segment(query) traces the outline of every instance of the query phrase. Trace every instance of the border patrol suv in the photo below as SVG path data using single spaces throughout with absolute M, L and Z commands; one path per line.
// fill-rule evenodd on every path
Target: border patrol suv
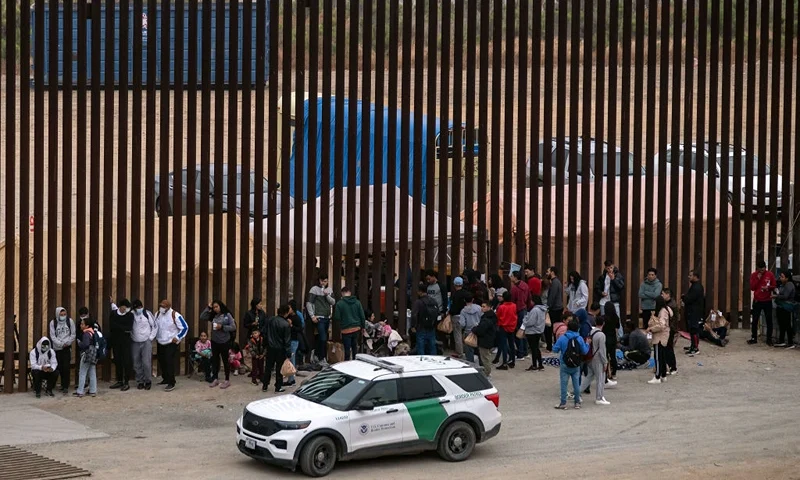
M 305 474 L 315 477 L 328 475 L 337 461 L 434 450 L 445 460 L 455 462 L 467 460 L 476 445 L 498 435 L 501 424 L 498 392 L 484 375 L 460 360 L 436 356 L 411 356 L 380 358 L 358 353 L 356 360 L 339 363 L 322 371 L 308 380 L 293 394 L 259 400 L 247 405 L 237 423 L 237 444 L 240 451 L 249 457 L 294 470 L 299 466 Z

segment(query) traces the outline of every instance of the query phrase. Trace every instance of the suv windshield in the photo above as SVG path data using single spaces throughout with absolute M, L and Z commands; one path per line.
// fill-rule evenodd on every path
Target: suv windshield
M 294 394 L 302 399 L 329 407 L 338 410 L 346 410 L 355 398 L 359 397 L 370 384 L 369 381 L 350 376 L 332 368 L 324 370 L 303 384 Z

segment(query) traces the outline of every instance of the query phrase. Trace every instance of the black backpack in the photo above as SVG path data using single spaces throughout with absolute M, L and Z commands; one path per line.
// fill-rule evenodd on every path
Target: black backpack
M 569 339 L 568 338 L 567 347 L 563 355 L 563 360 L 566 367 L 573 368 L 580 367 L 582 363 L 583 358 L 577 336 Z
M 426 296 L 421 299 L 425 308 L 420 310 L 419 314 L 419 328 L 427 330 L 433 330 L 438 320 L 440 312 L 438 305 L 432 298 Z

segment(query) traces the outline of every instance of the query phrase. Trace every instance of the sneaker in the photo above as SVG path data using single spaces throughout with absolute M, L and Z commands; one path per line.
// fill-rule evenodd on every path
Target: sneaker
M 796 345 L 792 343 L 790 344 L 789 344 L 785 347 L 787 350 L 790 349 L 795 349 L 796 347 Z
M 587 394 L 587 395 L 591 394 L 590 388 L 586 388 L 588 389 L 583 390 L 583 394 Z
M 495 368 L 498 370 L 505 371 L 509 370 L 509 369 L 508 365 L 502 365 Z
M 774 346 L 774 345 L 772 341 L 768 341 L 767 340 L 766 345 L 772 347 L 770 346 Z
M 117 381 L 117 382 L 113 384 L 108 388 L 113 389 L 120 389 L 124 386 L 123 382 L 119 381 Z
M 164 390 L 166 392 L 170 392 L 174 390 L 175 389 L 175 385 L 173 384 L 167 384 Z
M 531 366 L 525 369 L 525 371 L 537 371 L 538 369 L 539 368 L 531 364 Z
M 651 384 L 660 384 L 662 383 L 662 379 L 661 379 L 654 377 L 646 383 Z
M 50 397 L 54 397 L 55 396 L 53 391 L 51 390 L 46 390 L 46 395 Z
M 277 388 L 275 389 L 275 393 L 284 393 L 286 391 L 285 388 L 284 388 L 280 387 L 282 388 Z
M 606 406 L 611 404 L 611 402 L 607 401 L 603 396 L 603 398 L 596 400 L 595 403 L 597 405 L 606 405 Z
M 268 391 L 268 387 L 267 386 L 263 386 L 261 390 L 263 391 L 261 392 L 266 392 Z
M 493 348 L 490 353 L 493 354 L 497 354 L 498 349 L 497 348 Z
M 80 398 L 84 397 L 84 394 L 78 393 L 79 392 L 74 392 L 73 395 L 74 396 L 78 398 Z
M 508 364 L 508 368 L 513 369 L 515 368 L 515 364 L 516 363 L 512 362 Z
M 577 409 L 581 409 L 581 403 L 577 403 L 574 405 L 574 409 L 579 410 Z
M 542 365 L 541 365 L 536 369 L 540 371 L 546 370 L 545 369 L 543 365 Z
M 567 408 L 568 408 L 566 404 L 560 404 L 554 407 L 556 409 L 563 410 L 567 410 Z
M 220 388 L 222 389 L 226 389 L 230 386 L 230 382 L 227 380 L 220 384 Z
M 607 388 L 614 387 L 618 385 L 618 382 L 613 380 L 610 380 L 605 383 L 605 388 Z
M 238 376 L 239 374 L 238 370 L 235 370 L 233 373 L 234 376 Z
M 152 386 L 152 383 L 147 383 L 144 385 L 144 389 L 148 391 L 151 390 Z
M 788 345 L 787 344 L 783 342 L 772 345 L 776 348 L 784 348 Z
M 163 380 L 156 385 L 158 385 L 163 386 L 161 385 L 166 385 L 169 383 L 165 380 Z
M 567 398 L 569 399 L 573 399 L 574 398 L 574 394 L 572 392 L 568 392 L 567 394 Z
M 209 384 L 210 389 L 216 387 L 221 383 L 216 379 Z
M 61 393 L 64 395 L 67 395 L 69 391 L 69 389 L 68 387 L 64 387 L 61 389 Z
M 89 395 L 91 396 L 89 397 L 96 398 L 97 394 L 96 392 L 94 393 L 90 393 Z
M 683 347 L 684 352 L 685 351 L 688 351 L 692 349 L 692 347 L 690 346 L 686 347 Z M 750 341 L 747 342 L 750 343 Z
M 748 343 L 746 344 L 752 345 L 757 344 L 757 340 L 752 338 L 746 342 Z
M 143 383 L 138 383 L 137 385 L 137 389 L 139 390 L 143 390 L 145 387 Z
M 251 380 L 251 383 L 254 385 L 258 385 L 258 380 L 254 378 L 254 379 Z
M 284 383 L 284 386 L 292 387 L 296 385 L 296 381 L 294 380 L 290 381 L 292 382 L 288 382 Z
M 129 384 L 124 384 L 120 389 L 120 391 L 128 391 L 130 388 Z
M 498 358 L 495 359 L 491 361 L 493 362 L 490 362 L 494 365 L 498 365 L 496 364 L 500 363 L 500 359 Z

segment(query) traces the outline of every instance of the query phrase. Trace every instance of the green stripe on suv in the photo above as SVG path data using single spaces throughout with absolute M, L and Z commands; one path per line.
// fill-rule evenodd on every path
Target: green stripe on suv
M 440 403 L 439 398 L 433 398 L 405 403 L 408 412 L 412 419 L 414 427 L 419 439 L 430 441 L 434 440 L 438 429 L 448 416 L 446 410 Z

